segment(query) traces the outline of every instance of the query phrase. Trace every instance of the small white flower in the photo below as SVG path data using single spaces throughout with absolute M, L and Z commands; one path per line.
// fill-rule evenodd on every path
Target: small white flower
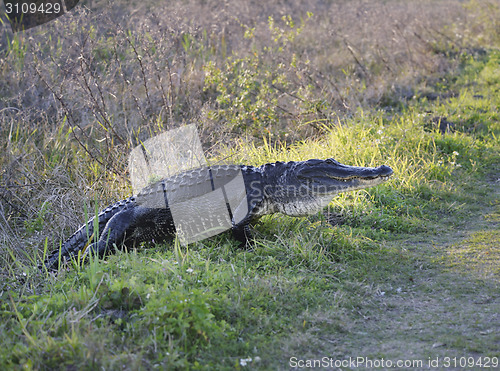
M 252 358 L 248 358 L 246 359 L 240 359 L 240 365 L 243 366 L 247 366 L 247 362 L 248 363 L 252 361 Z
M 187 268 L 189 269 L 186 269 L 187 274 L 188 273 L 192 273 L 194 270 L 191 268 Z
M 457 156 L 460 154 L 456 151 L 453 151 L 453 155 Z

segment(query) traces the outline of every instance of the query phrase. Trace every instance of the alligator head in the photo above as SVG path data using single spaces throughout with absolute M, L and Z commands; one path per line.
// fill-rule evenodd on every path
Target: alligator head
M 288 163 L 288 169 L 282 171 L 280 176 L 276 177 L 265 192 L 268 199 L 267 204 L 273 206 L 274 210 L 290 216 L 301 216 L 316 213 L 326 206 L 336 194 L 375 186 L 386 181 L 393 173 L 391 168 L 384 165 L 374 168 L 343 165 L 332 158 L 324 160 L 314 159 L 308 161 Z

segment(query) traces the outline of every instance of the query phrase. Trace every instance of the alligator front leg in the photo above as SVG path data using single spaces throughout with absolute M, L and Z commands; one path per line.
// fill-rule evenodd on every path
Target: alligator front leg
M 252 234 L 249 226 L 246 222 L 245 224 L 241 223 L 240 224 L 234 225 L 232 228 L 232 232 L 233 238 L 239 242 L 241 248 L 249 248 L 250 242 L 251 237 L 252 239 Z

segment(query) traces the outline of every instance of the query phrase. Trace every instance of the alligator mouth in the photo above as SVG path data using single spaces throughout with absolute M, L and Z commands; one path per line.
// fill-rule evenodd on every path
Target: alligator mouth
M 393 170 L 389 167 L 384 165 L 375 168 L 363 167 L 353 167 L 340 164 L 336 164 L 330 168 L 326 167 L 320 170 L 306 169 L 299 177 L 311 186 L 315 193 L 320 194 L 327 194 L 359 189 L 375 186 L 383 183 L 390 179 L 393 174 Z
M 339 175 L 335 174 L 335 170 L 331 171 L 325 170 L 321 171 L 320 175 L 315 176 L 313 175 L 311 176 L 312 178 L 336 180 L 336 181 L 347 182 L 355 180 L 377 180 L 375 179 L 386 181 L 393 175 L 393 171 L 389 166 L 383 165 L 376 168 L 352 167 L 345 166 L 338 171 Z
M 385 181 L 387 181 L 392 175 L 392 173 L 388 175 L 368 176 L 370 177 L 356 176 L 354 175 L 346 178 L 344 177 L 339 177 L 327 175 L 327 178 L 343 182 L 348 182 L 354 180 L 374 180 L 379 179 Z

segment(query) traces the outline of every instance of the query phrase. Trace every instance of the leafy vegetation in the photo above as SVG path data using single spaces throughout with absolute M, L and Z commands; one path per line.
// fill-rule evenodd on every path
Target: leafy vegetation
M 165 4 L 165 19 L 148 15 L 154 4 L 146 2 L 129 19 L 118 6 L 93 5 L 104 11 L 70 15 L 41 29 L 4 37 L 0 62 L 0 149 L 0 330 L 2 337 L 0 365 L 8 369 L 153 369 L 289 369 L 291 357 L 307 359 L 363 357 L 426 360 L 437 357 L 473 357 L 475 361 L 499 356 L 498 194 L 500 75 L 499 7 L 493 2 L 472 1 L 463 7 L 455 1 L 440 1 L 430 9 L 401 2 L 351 5 L 336 3 L 327 8 L 312 4 L 311 9 L 287 8 L 285 17 L 271 1 L 259 16 L 236 9 L 222 9 L 238 18 L 227 17 L 219 24 L 210 2 L 185 2 L 176 14 Z M 228 233 L 185 247 L 176 242 L 125 252 L 81 266 L 73 265 L 55 275 L 37 271 L 38 261 L 92 213 L 130 191 L 123 174 L 127 150 L 138 141 L 157 132 L 194 119 L 201 121 L 202 140 L 214 158 L 249 164 L 330 157 L 347 164 L 373 166 L 385 163 L 396 173 L 391 181 L 375 188 L 339 195 L 324 213 L 306 218 L 264 217 L 255 228 L 252 250 L 241 250 Z M 194 15 L 206 10 L 198 25 L 183 21 L 183 14 Z M 391 10 L 395 22 L 383 25 L 376 15 Z M 122 24 L 105 20 L 127 18 Z M 69 40 L 79 40 L 75 49 Z

